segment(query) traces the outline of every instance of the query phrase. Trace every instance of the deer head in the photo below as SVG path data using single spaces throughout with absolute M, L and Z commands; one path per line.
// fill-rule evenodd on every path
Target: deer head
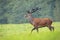
M 24 15 L 25 19 L 26 17 L 27 19 L 32 17 L 32 13 L 29 11 L 28 10 L 26 15 Z

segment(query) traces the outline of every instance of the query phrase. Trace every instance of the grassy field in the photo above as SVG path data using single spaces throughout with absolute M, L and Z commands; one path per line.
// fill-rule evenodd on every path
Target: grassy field
M 47 27 L 43 28 L 39 28 L 39 33 L 35 32 L 37 31 L 35 29 L 32 34 L 30 32 L 33 27 L 32 25 L 28 23 L 24 24 L 0 24 L 0 40 L 60 40 L 60 22 L 55 22 L 51 25 L 54 26 L 55 29 L 54 32 L 49 30 Z

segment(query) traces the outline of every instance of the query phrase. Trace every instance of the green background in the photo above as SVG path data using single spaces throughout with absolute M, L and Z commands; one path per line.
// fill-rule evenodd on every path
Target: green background
M 8 23 L 16 24 L 19 23 L 24 23 L 29 22 L 25 19 L 27 18 L 24 18 L 24 16 L 27 12 L 25 11 L 29 10 L 33 9 L 31 8 L 39 7 L 42 9 L 35 12 L 32 14 L 34 17 L 41 18 L 45 18 L 46 17 L 50 18 L 54 21 L 60 21 L 60 0 L 0 0 L 0 22 L 1 24 Z

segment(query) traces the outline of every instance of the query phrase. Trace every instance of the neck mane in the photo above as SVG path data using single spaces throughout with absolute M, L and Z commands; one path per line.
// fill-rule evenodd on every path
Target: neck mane
M 28 19 L 28 20 L 31 24 L 33 20 L 33 17 L 31 15 Z

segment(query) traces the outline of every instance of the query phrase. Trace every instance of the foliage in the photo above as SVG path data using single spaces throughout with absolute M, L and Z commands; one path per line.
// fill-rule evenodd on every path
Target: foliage
M 27 13 L 27 10 L 30 10 L 37 7 L 41 8 L 41 10 L 39 10 L 33 13 L 33 15 L 34 17 L 38 17 L 38 18 L 45 18 L 45 17 L 51 18 L 52 20 L 54 20 L 54 21 L 60 21 L 60 16 L 59 15 L 60 15 L 60 11 L 59 11 L 60 9 L 59 9 L 60 8 L 59 6 L 60 6 L 59 4 L 60 4 L 60 1 L 59 0 L 0 0 L 0 20 L 2 20 L 2 21 L 0 21 L 0 23 L 26 23 L 26 22 L 29 22 L 24 18 L 24 16 Z M 6 20 L 5 20 L 6 17 Z M 3 20 L 2 19 L 3 19 Z M 4 22 L 3 21 L 4 21 Z

